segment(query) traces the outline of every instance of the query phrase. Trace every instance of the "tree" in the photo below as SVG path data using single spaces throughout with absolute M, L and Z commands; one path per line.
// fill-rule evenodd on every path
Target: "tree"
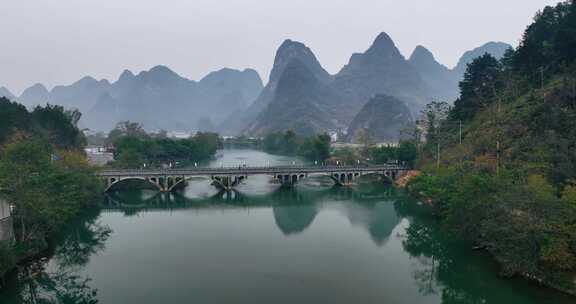
M 331 139 L 329 135 L 325 134 L 321 134 L 305 138 L 299 137 L 296 133 L 291 130 L 288 130 L 283 133 L 271 133 L 265 136 L 263 140 L 263 149 L 270 153 L 275 153 L 287 155 L 298 155 L 312 161 L 322 161 L 328 158 L 330 153 L 330 147 Z
M 33 240 L 43 240 L 46 234 L 57 229 L 74 216 L 101 190 L 99 182 L 89 167 L 84 157 L 76 152 L 60 152 L 60 160 L 54 161 L 51 156 L 56 153 L 47 141 L 36 139 L 29 140 L 8 144 L 2 154 L 0 161 L 0 186 L 4 191 L 4 195 L 8 202 L 15 206 L 13 214 L 18 242 L 29 242 Z
M 427 104 L 425 109 L 422 113 L 423 120 L 421 124 L 423 127 L 426 138 L 426 142 L 434 144 L 437 142 L 438 132 L 441 125 L 447 119 L 451 109 L 450 105 L 446 102 L 432 101 L 431 103 Z
M 559 2 L 555 7 L 549 6 L 545 7 L 542 11 L 538 12 L 532 24 L 528 26 L 524 33 L 516 55 L 514 59 L 514 67 L 517 72 L 525 74 L 535 84 L 540 84 L 540 73 L 535 73 L 545 67 L 549 68 L 549 72 L 553 71 L 561 65 L 568 65 L 575 61 L 576 56 L 574 52 L 576 45 L 576 4 L 572 1 Z
M 307 159 L 313 161 L 323 161 L 330 157 L 330 145 L 331 139 L 329 135 L 326 134 L 316 135 L 316 136 L 304 139 L 303 143 L 298 147 L 298 155 L 302 156 Z
M 459 120 L 466 121 L 471 120 L 478 111 L 496 100 L 498 93 L 504 85 L 500 78 L 502 69 L 499 61 L 491 55 L 487 53 L 482 56 L 477 58 L 471 63 L 468 66 L 463 79 L 459 85 L 461 94 L 454 104 L 454 109 L 450 112 L 452 120 Z
M 562 202 L 563 202 L 570 205 L 574 207 L 576 207 L 576 181 L 570 181 L 564 188 L 562 192 L 561 197 Z
M 365 128 L 360 128 L 355 132 L 355 137 L 357 142 L 362 145 L 362 147 L 361 154 L 366 157 L 368 153 L 368 149 L 373 145 L 373 139 L 369 131 Z
M 292 130 L 288 130 L 284 133 L 283 140 L 283 150 L 288 154 L 292 155 L 296 153 L 298 146 L 296 133 Z
M 80 150 L 85 146 L 86 140 L 83 134 L 76 125 L 81 116 L 80 112 L 76 111 L 67 111 L 61 106 L 47 104 L 45 107 L 38 106 L 32 111 L 31 115 L 36 133 L 41 135 L 58 148 L 67 149 L 73 149 Z
M 315 159 L 322 161 L 323 161 L 329 158 L 330 154 L 331 141 L 331 137 L 328 134 L 324 133 L 325 134 L 318 135 L 315 137 L 314 142 L 314 147 L 316 152 Z
M 114 129 L 109 132 L 108 137 L 108 142 L 113 143 L 119 138 L 125 136 L 137 137 L 144 138 L 148 136 L 141 123 L 127 121 L 123 121 L 118 123 Z
M 398 161 L 405 163 L 409 166 L 412 167 L 414 164 L 417 157 L 417 147 L 414 141 L 402 141 L 399 145 L 397 152 L 398 157 Z
M 351 163 L 355 163 L 359 158 L 356 153 L 355 149 L 354 149 L 350 147 L 341 147 L 343 148 L 336 149 L 334 152 L 333 156 L 337 159 L 342 163 L 346 163 L 350 164 Z
M 14 219 L 19 228 L 20 241 L 26 241 L 37 235 L 41 219 L 39 208 L 33 208 L 36 206 L 45 206 L 48 204 L 45 190 L 45 184 L 46 180 L 50 175 L 50 155 L 52 151 L 46 143 L 35 140 L 30 140 L 8 145 L 5 150 L 0 159 L 0 187 L 4 189 L 5 194 L 7 201 L 15 206 Z
M 0 97 L 0 145 L 6 141 L 16 130 L 25 131 L 30 131 L 31 119 L 30 115 L 24 106 L 20 104 L 11 101 L 4 97 Z

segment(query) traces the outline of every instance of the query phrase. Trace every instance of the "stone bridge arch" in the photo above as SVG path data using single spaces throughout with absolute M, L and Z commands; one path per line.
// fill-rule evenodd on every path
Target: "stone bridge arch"
M 122 182 L 131 181 L 136 181 L 138 180 L 146 182 L 148 184 L 152 185 L 158 189 L 159 191 L 163 191 L 163 187 L 159 178 L 153 177 L 152 178 L 135 176 L 133 177 L 111 177 L 107 178 L 105 192 L 109 191 L 115 186 L 122 183 Z
M 219 176 L 215 175 L 210 177 L 213 182 L 213 185 L 223 190 L 229 191 L 231 190 L 247 179 L 247 175 L 231 175 Z
M 185 185 L 189 180 L 200 177 L 201 176 L 169 176 L 167 177 L 166 186 L 166 191 L 170 192 L 174 190 L 178 187 Z

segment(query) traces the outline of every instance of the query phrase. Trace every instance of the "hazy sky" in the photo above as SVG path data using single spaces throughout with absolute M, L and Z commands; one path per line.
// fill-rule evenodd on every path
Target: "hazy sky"
M 353 52 L 364 51 L 381 30 L 387 32 L 407 58 L 415 46 L 421 44 L 429 48 L 440 62 L 452 67 L 463 52 L 491 40 L 507 42 L 516 45 L 521 34 L 538 10 L 549 4 L 555 4 L 559 0 L 414 0 L 410 1 L 390 0 L 87 0 L 0 0 L 0 86 L 7 86 L 14 94 L 39 81 L 50 87 L 57 84 L 68 84 L 86 75 L 115 80 L 125 68 L 136 72 L 160 64 L 166 65 L 182 75 L 197 80 L 207 73 L 223 67 L 240 68 L 256 68 L 266 82 L 272 63 L 275 51 L 282 41 L 288 38 L 304 42 L 313 50 L 324 67 L 331 73 L 335 73 L 346 63 Z

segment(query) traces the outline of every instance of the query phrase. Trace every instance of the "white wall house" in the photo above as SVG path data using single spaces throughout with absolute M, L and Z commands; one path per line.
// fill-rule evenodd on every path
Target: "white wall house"
M 10 208 L 9 204 L 4 201 L 0 198 L 0 219 L 2 219 L 6 218 L 10 216 Z
M 10 217 L 10 205 L 1 199 L 0 200 L 0 241 L 3 241 L 13 239 L 13 232 L 12 221 Z

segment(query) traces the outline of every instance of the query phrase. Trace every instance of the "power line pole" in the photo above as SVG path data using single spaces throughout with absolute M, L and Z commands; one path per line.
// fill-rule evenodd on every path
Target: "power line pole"
M 459 144 L 462 145 L 462 122 L 463 121 L 459 120 Z
M 440 165 L 440 143 L 438 139 L 437 144 L 437 169 L 439 169 Z
M 496 153 L 497 162 L 496 165 L 496 173 L 498 177 L 499 175 L 500 158 L 500 142 L 499 140 L 497 141 L 496 150 L 497 148 Z
M 540 68 L 541 84 L 541 89 L 545 88 L 544 87 L 544 68 L 542 65 Z

